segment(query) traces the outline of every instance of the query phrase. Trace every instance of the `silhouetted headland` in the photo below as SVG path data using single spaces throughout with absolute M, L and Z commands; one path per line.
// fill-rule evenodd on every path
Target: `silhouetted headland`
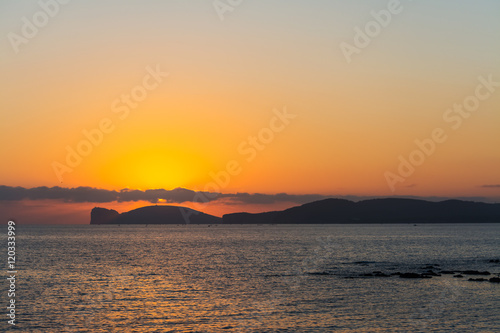
M 92 210 L 90 224 L 183 224 L 187 223 L 200 224 L 333 224 L 378 223 L 500 223 L 500 204 L 495 204 L 456 200 L 450 200 L 435 202 L 413 199 L 388 198 L 384 199 L 374 199 L 355 202 L 343 199 L 326 199 L 279 211 L 251 214 L 253 213 L 238 213 L 226 214 L 221 218 L 183 207 L 175 206 L 154 206 L 144 207 L 120 214 L 116 211 L 97 207 Z
M 344 224 L 361 223 L 496 223 L 500 222 L 500 204 L 493 204 L 456 200 L 449 200 L 438 202 L 432 202 L 423 200 L 395 198 L 387 198 L 383 199 L 374 199 L 355 202 L 343 199 L 326 199 L 279 211 L 253 214 L 249 213 L 235 213 L 223 215 L 223 223 L 228 224 L 327 224 L 340 223 Z
M 184 224 L 188 223 L 199 224 L 219 224 L 223 222 L 221 218 L 183 207 L 175 206 L 148 206 L 122 213 L 121 214 L 114 210 L 97 207 L 93 208 L 91 212 L 91 219 L 90 224 Z M 186 215 L 189 219 L 185 219 Z

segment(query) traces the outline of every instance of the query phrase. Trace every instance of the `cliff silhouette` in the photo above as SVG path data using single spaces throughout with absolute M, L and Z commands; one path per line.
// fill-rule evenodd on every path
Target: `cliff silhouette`
M 188 208 L 176 206 L 147 206 L 126 212 L 121 214 L 114 210 L 97 207 L 93 208 L 91 212 L 91 219 L 90 224 L 183 224 L 187 223 L 200 224 L 218 224 L 222 223 L 222 219 L 218 217 L 207 214 Z M 188 220 L 184 217 L 189 216 Z
M 228 224 L 317 224 L 340 223 L 496 223 L 500 222 L 500 204 L 493 204 L 456 200 L 450 200 L 435 202 L 413 199 L 392 198 L 374 199 L 355 202 L 342 199 L 326 199 L 279 211 L 253 214 L 249 213 L 235 213 L 223 215 L 223 223 Z
M 92 210 L 90 224 L 182 224 L 186 223 L 201 224 L 324 224 L 383 223 L 500 223 L 500 204 L 495 204 L 456 200 L 450 200 L 435 202 L 413 199 L 391 198 L 384 199 L 374 199 L 355 202 L 343 199 L 327 199 L 313 202 L 281 211 L 274 211 L 262 213 L 236 213 L 226 214 L 221 218 L 183 207 L 175 206 L 152 206 L 144 207 L 120 214 L 116 211 L 97 207 Z M 189 214 L 189 219 L 184 218 Z

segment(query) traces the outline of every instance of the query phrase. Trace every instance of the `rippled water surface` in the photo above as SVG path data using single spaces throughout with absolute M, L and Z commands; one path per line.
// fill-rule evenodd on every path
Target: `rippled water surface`
M 467 279 L 492 276 L 467 276 L 456 278 L 449 274 L 423 279 L 405 279 L 395 275 L 387 277 L 368 276 L 377 270 L 387 275 L 397 272 L 417 272 L 449 270 L 477 270 L 500 273 L 500 264 L 489 260 L 500 258 L 500 224 L 464 225 L 291 225 L 195 226 L 17 226 L 17 330 L 27 332 L 428 332 L 500 332 L 500 283 L 472 282 Z M 1 307 L 5 309 L 7 297 L 1 297 Z M 6 231 L 3 236 L 2 251 L 6 244 Z M 4 316 L 2 328 L 9 327 Z

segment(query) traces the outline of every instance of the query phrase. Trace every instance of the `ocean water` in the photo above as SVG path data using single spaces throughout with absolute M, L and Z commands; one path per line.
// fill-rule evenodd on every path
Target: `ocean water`
M 117 226 L 17 226 L 16 331 L 23 332 L 500 332 L 500 283 L 468 281 L 469 276 L 458 278 L 446 274 L 425 279 L 405 279 L 395 275 L 387 277 L 363 276 L 378 271 L 388 275 L 395 273 L 449 270 L 477 270 L 500 273 L 500 264 L 489 260 L 500 258 L 500 224 L 394 225 L 261 225 L 199 226 L 195 225 Z M 4 282 L 0 306 L 6 310 L 8 285 Z M 7 317 L 4 313 L 0 330 L 8 330 Z M 5 254 L 6 230 L 3 236 L 2 249 Z

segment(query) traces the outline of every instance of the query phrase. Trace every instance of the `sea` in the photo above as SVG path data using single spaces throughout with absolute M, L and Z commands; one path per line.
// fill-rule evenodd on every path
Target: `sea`
M 0 303 L 3 310 L 0 331 L 36 332 L 500 332 L 500 284 L 488 281 L 500 272 L 500 224 L 456 224 L 298 225 L 188 225 L 90 225 L 16 226 L 15 326 L 8 323 L 8 280 L 3 279 Z M 3 226 L 2 245 L 5 265 L 3 277 L 7 277 L 7 227 Z M 426 278 L 402 278 L 397 273 L 421 273 L 430 271 L 436 275 Z M 488 271 L 491 275 L 482 275 L 458 274 L 466 270 Z M 454 274 L 440 274 L 444 270 Z M 469 281 L 483 278 L 487 281 Z

